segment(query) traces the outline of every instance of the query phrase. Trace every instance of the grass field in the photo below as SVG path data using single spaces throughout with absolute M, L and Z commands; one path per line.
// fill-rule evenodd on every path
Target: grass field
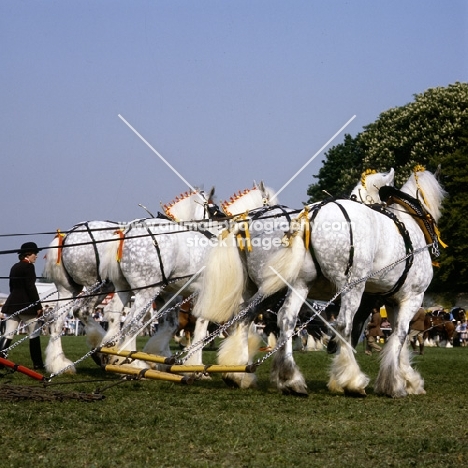
M 428 348 L 423 356 L 415 356 L 414 363 L 425 379 L 427 395 L 395 400 L 374 395 L 371 381 L 366 399 L 359 399 L 330 394 L 326 387 L 330 357 L 324 352 L 295 353 L 295 357 L 306 378 L 310 393 L 308 399 L 281 395 L 269 385 L 269 361 L 258 368 L 259 386 L 256 390 L 236 390 L 226 387 L 218 374 L 209 381 L 198 381 L 188 386 L 159 381 L 128 381 L 104 390 L 105 399 L 89 402 L 66 399 L 62 401 L 36 401 L 29 399 L 14 402 L 2 398 L 8 385 L 31 386 L 42 392 L 61 392 L 67 396 L 76 391 L 90 396 L 96 389 L 118 381 L 118 376 L 106 374 L 89 358 L 81 363 L 76 376 L 59 376 L 52 380 L 55 385 L 42 389 L 40 384 L 19 373 L 7 374 L 0 378 L 0 467 L 239 467 L 455 467 L 468 465 L 468 348 L 444 349 Z M 76 359 L 87 351 L 83 337 L 64 337 L 64 348 L 71 359 Z M 357 357 L 363 370 L 374 380 L 378 367 L 377 357 L 366 356 L 360 346 Z M 28 346 L 22 345 L 12 350 L 9 359 L 29 365 Z M 205 363 L 214 362 L 216 351 L 204 351 Z

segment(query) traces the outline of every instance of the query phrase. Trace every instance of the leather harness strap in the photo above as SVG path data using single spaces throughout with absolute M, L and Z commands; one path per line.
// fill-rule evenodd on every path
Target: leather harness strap
M 150 227 L 146 226 L 146 229 L 151 238 L 152 238 L 153 244 L 156 250 L 158 256 L 160 267 L 163 283 L 166 287 L 169 283 L 165 274 L 163 262 L 162 260 L 160 248 L 158 243 L 154 234 L 149 228 Z
M 414 256 L 410 255 L 414 249 L 408 232 L 404 224 L 392 213 L 383 206 L 379 204 L 375 204 L 371 205 L 364 205 L 390 218 L 394 222 L 398 229 L 400 234 L 403 238 L 407 256 L 405 264 L 405 268 L 402 274 L 390 291 L 378 295 L 386 297 L 393 295 L 400 289 L 406 280 L 408 274 L 413 262 Z M 347 266 L 344 274 L 347 276 L 353 264 L 354 258 L 354 250 L 352 226 L 351 220 L 347 212 L 343 206 L 337 202 L 337 198 L 329 198 L 314 206 L 310 221 L 312 224 L 321 208 L 329 203 L 335 203 L 341 211 L 349 227 L 350 247 Z M 311 242 L 310 251 L 317 271 L 321 270 L 317 260 Z M 351 200 L 359 203 L 356 200 Z

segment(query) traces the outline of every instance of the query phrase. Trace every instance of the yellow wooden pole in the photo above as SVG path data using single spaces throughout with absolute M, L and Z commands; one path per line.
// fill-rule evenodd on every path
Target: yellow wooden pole
M 126 358 L 141 360 L 167 365 L 166 372 L 183 373 L 217 373 L 238 372 L 253 373 L 256 371 L 257 365 L 253 364 L 247 365 L 184 365 L 174 365 L 175 358 L 173 357 L 168 358 L 142 352 L 134 351 L 119 351 L 114 348 L 106 348 L 104 347 L 97 350 L 102 353 L 119 356 Z
M 141 369 L 133 367 L 126 365 L 106 365 L 105 368 L 106 371 L 129 375 L 134 375 L 143 378 L 151 379 L 156 380 L 162 380 L 175 382 L 183 384 L 190 384 L 193 382 L 193 378 L 170 373 L 160 371 L 147 368 Z
M 170 365 L 165 369 L 169 372 L 173 372 L 178 373 L 185 372 L 218 373 L 237 372 L 254 373 L 257 366 L 253 364 L 249 365 L 206 365 L 208 366 L 200 365 Z
M 175 357 L 167 357 L 159 356 L 142 352 L 134 351 L 118 350 L 114 348 L 109 348 L 103 347 L 97 349 L 97 352 L 113 355 L 120 356 L 126 358 L 143 360 L 156 363 L 170 365 L 175 363 Z

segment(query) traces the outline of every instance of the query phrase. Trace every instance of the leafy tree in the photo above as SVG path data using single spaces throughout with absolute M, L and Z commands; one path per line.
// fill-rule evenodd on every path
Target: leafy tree
M 435 276 L 431 289 L 445 291 L 468 291 L 468 196 L 468 132 L 468 83 L 457 82 L 446 87 L 432 88 L 414 96 L 414 101 L 401 107 L 392 108 L 382 113 L 375 122 L 368 125 L 354 138 L 346 134 L 344 142 L 330 149 L 323 166 L 315 177 L 319 181 L 309 186 L 307 193 L 310 197 L 309 203 L 325 198 L 323 189 L 334 195 L 349 193 L 365 169 L 374 169 L 380 172 L 395 168 L 395 186 L 400 186 L 405 182 L 416 164 L 421 164 L 434 171 L 438 164 L 442 164 L 445 187 L 449 194 L 440 223 L 441 238 L 450 246 L 441 253 L 440 262 L 441 268 L 435 270 Z
M 318 176 L 313 176 L 319 179 L 318 183 L 310 186 L 307 193 L 311 197 L 310 202 L 321 200 L 327 197 L 327 193 L 334 195 L 349 194 L 359 178 L 361 173 L 361 167 L 364 154 L 356 139 L 346 133 L 344 143 L 331 148 L 326 155 L 326 160 L 319 172 Z M 349 172 L 353 173 L 350 176 Z
M 467 195 L 468 179 L 468 131 L 465 138 L 460 138 L 463 146 L 451 154 L 438 158 L 434 162 L 441 163 L 442 169 L 441 175 L 443 187 L 448 191 L 448 196 L 444 203 L 443 215 L 439 223 L 442 238 L 449 246 L 445 249 L 441 249 L 441 255 L 439 261 L 441 267 L 435 270 L 435 276 L 430 290 L 446 292 L 468 291 L 468 199 Z
M 453 153 L 460 145 L 463 129 L 468 127 L 468 83 L 457 83 L 444 87 L 431 88 L 420 94 L 416 94 L 414 101 L 403 106 L 390 109 L 382 113 L 375 122 L 364 127 L 364 131 L 353 138 L 346 134 L 344 143 L 331 148 L 326 155 L 326 159 L 316 178 L 318 182 L 309 186 L 307 193 L 310 197 L 309 203 L 325 198 L 321 190 L 326 190 L 335 195 L 349 192 L 357 182 L 361 173 L 366 169 L 374 169 L 378 171 L 386 171 L 393 167 L 396 173 L 396 186 L 403 184 L 409 176 L 413 167 L 417 164 L 427 165 L 431 161 L 436 162 L 445 155 Z
M 359 144 L 363 147 L 365 155 L 362 163 L 363 167 L 373 166 L 380 167 L 394 167 L 396 172 L 396 186 L 401 185 L 407 180 L 413 167 L 417 164 L 428 165 L 430 160 L 435 161 L 439 158 L 451 153 L 459 147 L 462 133 L 468 124 L 468 83 L 457 83 L 444 88 L 440 87 L 430 89 L 420 94 L 415 95 L 415 101 L 404 106 L 393 108 L 382 113 L 375 123 L 369 124 L 359 136 Z

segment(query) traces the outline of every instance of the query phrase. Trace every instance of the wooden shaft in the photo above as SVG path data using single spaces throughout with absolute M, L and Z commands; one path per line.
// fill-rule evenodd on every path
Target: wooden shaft
M 253 365 L 209 365 L 206 366 L 202 365 L 172 365 L 167 368 L 167 371 L 172 372 L 180 373 L 181 372 L 191 372 L 214 373 L 241 372 L 250 373 L 254 373 L 257 366 Z
M 129 351 L 123 350 L 119 351 L 115 348 L 111 348 L 101 347 L 103 348 L 98 348 L 97 352 L 124 357 L 126 358 L 137 359 L 157 363 L 170 365 L 175 363 L 175 357 L 167 357 L 159 356 L 142 352 L 134 351 Z
M 124 374 L 129 375 L 136 375 L 142 378 L 157 380 L 163 380 L 175 382 L 183 384 L 189 384 L 193 382 L 193 379 L 183 376 L 160 371 L 147 368 L 141 369 L 125 365 L 106 365 L 105 368 L 106 371 Z

